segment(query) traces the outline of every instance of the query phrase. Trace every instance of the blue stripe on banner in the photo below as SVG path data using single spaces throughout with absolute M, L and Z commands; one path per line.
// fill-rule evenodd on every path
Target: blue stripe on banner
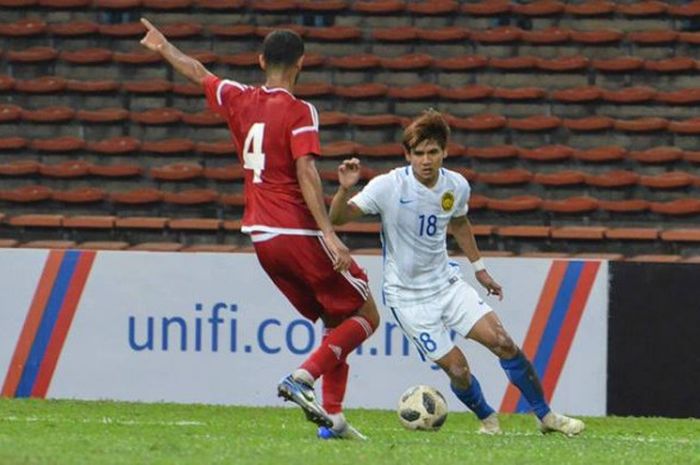
M 558 292 L 553 304 L 553 307 L 541 339 L 535 356 L 532 362 L 535 369 L 540 379 L 544 376 L 547 367 L 564 320 L 569 310 L 571 303 L 574 291 L 578 283 L 584 265 L 584 261 L 570 261 L 568 264 Z M 530 405 L 521 394 L 516 410 L 517 413 L 524 413 L 530 411 Z
M 70 282 L 75 270 L 81 251 L 67 251 L 60 265 L 56 280 L 53 285 L 50 295 L 43 313 L 41 321 L 15 394 L 16 397 L 26 397 L 30 396 L 50 339 L 52 334 Z

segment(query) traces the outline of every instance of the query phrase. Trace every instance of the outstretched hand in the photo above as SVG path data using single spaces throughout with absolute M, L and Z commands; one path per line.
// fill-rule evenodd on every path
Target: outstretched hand
M 360 173 L 360 162 L 358 158 L 353 158 L 342 161 L 338 168 L 338 172 L 339 184 L 344 188 L 348 189 L 359 183 Z
M 487 291 L 489 295 L 493 295 L 498 297 L 500 302 L 503 298 L 503 290 L 501 286 L 492 278 L 486 270 L 481 270 L 474 273 L 477 280 Z
M 147 30 L 146 34 L 140 43 L 150 50 L 157 52 L 159 52 L 168 42 L 164 35 L 149 21 L 145 18 L 141 18 L 141 23 L 145 26 Z

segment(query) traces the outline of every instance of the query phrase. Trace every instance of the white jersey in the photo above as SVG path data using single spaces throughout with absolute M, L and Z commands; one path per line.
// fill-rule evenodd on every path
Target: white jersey
M 382 239 L 384 262 L 384 297 L 387 305 L 396 306 L 426 302 L 461 278 L 459 267 L 449 261 L 446 248 L 447 227 L 450 220 L 467 214 L 470 191 L 469 183 L 461 174 L 442 168 L 435 186 L 428 188 L 416 179 L 410 165 L 373 178 L 364 189 L 350 200 L 366 214 L 380 214 L 382 224 Z

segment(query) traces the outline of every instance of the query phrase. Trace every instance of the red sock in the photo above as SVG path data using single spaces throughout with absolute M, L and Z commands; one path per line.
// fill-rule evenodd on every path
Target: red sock
M 349 366 L 344 360 L 328 372 L 324 373 L 322 379 L 322 392 L 323 408 L 330 414 L 336 414 L 342 412 L 342 405 L 346 389 L 349 370 Z
M 347 355 L 356 348 L 373 333 L 374 329 L 370 323 L 364 318 L 360 316 L 354 316 L 344 321 L 339 325 L 328 332 L 328 336 L 323 340 L 319 348 L 313 352 L 309 358 L 299 367 L 306 370 L 316 379 L 328 372 L 341 362 L 344 362 Z

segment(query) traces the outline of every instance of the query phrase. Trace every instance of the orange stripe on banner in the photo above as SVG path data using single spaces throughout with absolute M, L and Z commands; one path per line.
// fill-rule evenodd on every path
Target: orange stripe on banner
M 95 257 L 95 251 L 82 251 L 67 290 L 51 337 L 47 346 L 45 356 L 38 373 L 32 392 L 32 397 L 44 398 L 47 392 L 61 352 L 90 271 Z
M 557 260 L 552 263 L 533 316 L 522 349 L 523 353 L 531 360 L 535 355 L 543 333 L 552 310 L 555 299 L 561 285 L 567 266 L 567 261 Z M 520 394 L 519 390 L 511 383 L 509 383 L 500 408 L 500 412 L 506 412 L 510 413 L 515 412 Z
M 58 273 L 59 267 L 66 251 L 51 251 L 49 253 L 21 332 L 3 385 L 1 395 L 5 397 L 14 397 L 20 379 L 44 311 Z
M 572 343 L 587 302 L 601 262 L 596 261 L 594 262 L 587 262 L 582 269 L 577 286 L 573 293 L 570 305 L 556 342 L 546 371 L 542 377 L 542 384 L 546 400 L 549 402 L 552 397 Z

